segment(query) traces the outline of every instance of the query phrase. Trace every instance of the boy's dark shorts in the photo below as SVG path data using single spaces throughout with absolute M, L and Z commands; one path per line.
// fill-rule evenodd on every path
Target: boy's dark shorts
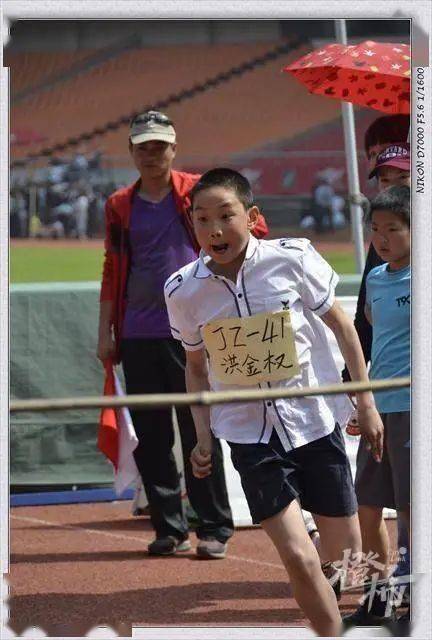
M 354 515 L 357 510 L 357 504 L 350 467 L 340 426 L 336 424 L 334 431 L 328 435 L 298 448 L 286 452 L 274 429 L 269 443 L 241 444 L 229 442 L 233 464 L 240 475 L 242 484 L 252 517 L 253 523 L 257 524 L 281 511 L 295 499 L 299 499 L 302 508 L 314 514 L 332 517 L 344 517 Z
M 384 438 L 383 457 L 380 463 L 375 462 L 370 452 L 367 448 L 365 438 L 361 438 L 357 455 L 357 465 L 355 487 L 359 505 L 391 508 L 403 511 L 408 509 L 410 504 L 410 452 L 410 412 L 381 413 L 384 429 Z

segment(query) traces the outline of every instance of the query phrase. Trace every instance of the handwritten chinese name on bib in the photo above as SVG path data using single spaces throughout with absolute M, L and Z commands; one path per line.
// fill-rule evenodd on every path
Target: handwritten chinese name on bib
M 205 325 L 201 330 L 203 339 L 210 359 L 210 366 L 213 374 L 216 379 L 226 384 L 253 385 L 263 381 L 276 381 L 290 378 L 300 373 L 289 309 L 284 311 L 263 313 L 248 317 L 223 319 L 213 321 Z

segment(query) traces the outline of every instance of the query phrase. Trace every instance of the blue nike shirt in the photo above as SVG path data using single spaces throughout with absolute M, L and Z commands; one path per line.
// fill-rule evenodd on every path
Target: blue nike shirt
M 366 303 L 371 311 L 373 334 L 371 361 L 371 366 L 369 374 L 370 379 L 386 379 L 410 375 L 410 296 L 411 270 L 410 266 L 394 271 L 389 270 L 387 262 L 371 270 L 367 277 L 366 284 Z M 374 393 L 377 407 L 380 413 L 388 413 L 410 411 L 410 390 L 409 387 Z

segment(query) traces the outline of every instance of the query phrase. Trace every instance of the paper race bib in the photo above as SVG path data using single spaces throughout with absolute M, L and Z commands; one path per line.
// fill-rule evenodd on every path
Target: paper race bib
M 211 371 L 216 379 L 226 384 L 253 385 L 263 381 L 276 381 L 290 378 L 300 373 L 289 309 L 278 312 L 267 312 L 248 317 L 223 319 L 210 322 L 200 330 L 209 356 Z

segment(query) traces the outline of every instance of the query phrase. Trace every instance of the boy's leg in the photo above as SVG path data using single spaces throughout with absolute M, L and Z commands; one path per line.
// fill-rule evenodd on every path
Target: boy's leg
M 378 463 L 373 458 L 363 437 L 361 438 L 357 455 L 357 468 L 355 484 L 356 492 L 359 505 L 359 517 L 362 540 L 362 548 L 361 579 L 364 591 L 362 602 L 356 611 L 351 615 L 344 617 L 344 623 L 346 627 L 353 625 L 360 626 L 375 626 L 392 624 L 395 619 L 394 610 L 389 601 L 389 587 L 388 583 L 389 569 L 389 538 L 387 528 L 383 516 L 383 506 L 395 507 L 394 498 L 394 488 L 391 467 L 388 450 L 388 434 L 390 430 L 387 419 L 389 414 L 381 414 L 384 425 L 384 448 L 382 460 Z
M 362 541 L 363 553 L 373 555 L 376 566 L 370 569 L 370 574 L 378 573 L 380 581 L 389 577 L 390 553 L 390 545 L 387 527 L 383 518 L 383 510 L 382 505 L 399 509 L 405 523 L 409 517 L 409 510 L 410 490 L 409 486 L 410 470 L 410 417 L 409 412 L 401 412 L 382 415 L 385 425 L 385 450 L 382 462 L 378 464 L 372 460 L 370 453 L 364 451 L 364 442 L 360 445 L 358 457 L 358 476 L 356 480 L 356 487 L 359 500 L 359 516 L 362 535 Z M 376 499 L 376 506 L 372 503 Z
M 261 525 L 273 542 L 289 574 L 294 594 L 300 606 L 311 622 L 312 627 L 319 635 L 328 636 L 340 635 L 341 630 L 341 620 L 334 592 L 322 572 L 318 554 L 306 530 L 300 506 L 297 500 L 299 493 L 299 476 L 302 472 L 295 454 L 296 450 L 285 451 L 277 434 L 273 432 L 268 443 L 241 444 L 229 442 L 233 464 L 239 473 L 253 522 Z
M 357 503 L 354 490 L 350 464 L 346 454 L 344 439 L 340 426 L 336 424 L 334 430 L 328 435 L 295 450 L 296 459 L 303 470 L 301 477 L 300 496 L 303 507 L 310 510 L 318 527 L 320 538 L 320 554 L 323 565 L 327 563 L 341 563 L 345 558 L 344 552 L 350 549 L 355 553 L 361 549 L 361 542 L 357 512 Z M 323 567 L 328 578 L 332 578 L 328 571 Z M 336 573 L 330 566 L 331 573 Z
M 323 571 L 339 598 L 343 584 L 349 584 L 352 579 L 352 575 L 349 571 L 360 556 L 362 547 L 358 514 L 344 517 L 331 517 L 314 514 L 314 519 L 317 525 L 320 537 L 320 554 Z
M 365 557 L 373 558 L 374 566 L 370 566 L 369 574 L 378 573 L 379 579 L 384 579 L 388 578 L 389 552 L 389 538 L 387 529 L 383 516 L 383 506 L 395 508 L 394 497 L 394 488 L 391 464 L 388 448 L 388 441 L 391 430 L 388 420 L 389 414 L 381 414 L 385 428 L 384 433 L 384 450 L 381 462 L 376 462 L 371 455 L 367 443 L 363 437 L 361 438 L 357 455 L 357 468 L 355 484 L 356 492 L 359 505 L 359 516 L 362 539 L 362 550 Z
M 374 564 L 369 566 L 368 576 L 370 580 L 370 575 L 374 574 L 378 574 L 378 579 L 382 580 L 388 578 L 389 572 L 389 537 L 387 527 L 383 517 L 383 508 L 366 505 L 359 505 L 359 516 L 362 540 L 362 549 L 365 556 L 370 556 L 373 560 Z
M 341 630 L 341 620 L 334 592 L 322 572 L 318 554 L 306 531 L 300 508 L 295 499 L 288 506 L 274 516 L 261 521 L 261 525 L 276 547 L 289 575 L 293 593 L 300 607 L 309 619 L 313 628 L 319 636 L 339 637 Z
M 403 543 L 398 542 L 398 547 L 405 547 L 404 560 L 399 562 L 394 575 L 403 580 L 405 576 L 408 582 L 401 582 L 396 594 L 396 606 L 403 606 L 409 603 L 410 584 L 408 577 L 411 573 L 410 560 L 410 513 L 411 499 L 410 490 L 411 468 L 410 444 L 411 440 L 411 428 L 410 411 L 396 412 L 390 415 L 391 424 L 389 429 L 388 446 L 389 458 L 391 463 L 396 507 L 398 512 L 399 529 L 399 537 L 403 537 Z M 404 535 L 400 534 L 401 529 Z
M 360 552 L 362 547 L 362 541 L 360 531 L 359 520 L 357 514 L 345 517 L 331 517 L 313 514 L 320 535 L 321 543 L 321 549 L 320 553 L 322 562 L 341 562 L 348 553 L 351 556 Z

